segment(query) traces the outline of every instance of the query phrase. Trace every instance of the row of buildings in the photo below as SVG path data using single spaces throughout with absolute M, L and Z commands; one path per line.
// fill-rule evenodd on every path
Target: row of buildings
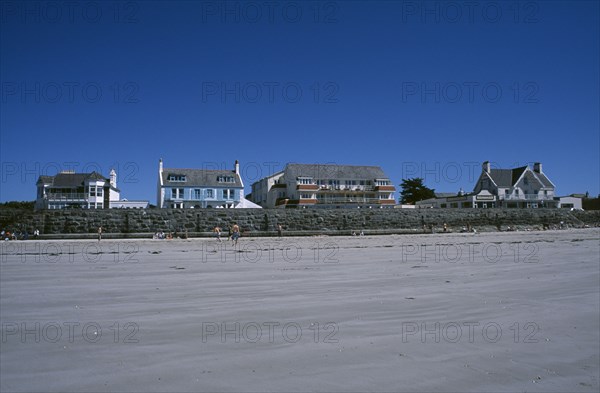
M 169 209 L 210 208 L 348 208 L 352 207 L 377 208 L 407 207 L 396 203 L 396 188 L 381 167 L 325 164 L 287 164 L 283 170 L 252 183 L 250 194 L 246 195 L 238 161 L 231 170 L 164 168 L 162 158 L 158 165 L 157 207 Z M 472 193 L 438 194 L 433 198 L 417 202 L 412 208 L 552 208 L 567 207 L 581 209 L 581 197 L 555 197 L 555 187 L 543 171 L 541 163 L 535 163 L 533 168 L 526 166 L 510 169 L 493 169 L 487 160 L 482 166 L 482 170 Z M 120 197 L 121 192 L 117 186 L 117 175 L 113 168 L 107 178 L 96 172 L 86 173 L 62 172 L 54 176 L 40 176 L 37 182 L 36 209 L 84 208 L 89 209 L 124 208 L 149 208 L 149 201 L 129 201 Z

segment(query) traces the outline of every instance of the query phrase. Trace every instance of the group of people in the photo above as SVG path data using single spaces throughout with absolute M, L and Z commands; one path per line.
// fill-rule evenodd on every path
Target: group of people
M 231 240 L 234 245 L 237 245 L 239 237 L 241 236 L 240 232 L 240 228 L 238 224 L 234 223 L 233 225 L 228 227 L 228 241 Z M 219 242 L 222 242 L 221 236 L 222 232 L 222 228 L 218 226 L 215 226 L 213 230 L 215 236 Z
M 0 233 L 0 239 L 5 241 L 14 240 L 29 240 L 30 236 L 29 232 L 25 230 L 26 231 L 18 231 L 2 230 Z M 36 240 L 39 236 L 40 232 L 37 228 L 33 232 L 33 236 Z
M 173 237 L 173 236 L 171 232 L 165 234 L 165 232 L 163 231 L 158 231 L 153 235 L 153 239 L 157 239 L 161 240 L 168 239 L 172 239 Z

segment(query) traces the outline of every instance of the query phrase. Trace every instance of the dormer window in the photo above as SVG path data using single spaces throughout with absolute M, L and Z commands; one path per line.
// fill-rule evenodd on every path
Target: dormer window
M 184 175 L 176 175 L 172 174 L 168 176 L 168 181 L 173 182 L 186 182 L 186 176 Z
M 217 182 L 222 183 L 235 183 L 235 178 L 232 176 L 218 176 L 217 178 Z
M 390 185 L 390 181 L 388 180 L 380 179 L 376 179 L 375 181 L 375 185 L 378 186 L 385 186 Z

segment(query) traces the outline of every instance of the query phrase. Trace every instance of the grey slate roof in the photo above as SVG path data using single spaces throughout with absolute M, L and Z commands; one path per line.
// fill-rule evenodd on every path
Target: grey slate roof
M 553 183 L 548 179 L 544 173 L 538 173 L 536 172 L 535 174 L 537 177 L 542 183 L 544 187 L 546 187 L 550 188 L 554 187 Z
M 84 186 L 86 180 L 103 180 L 109 183 L 109 179 L 106 178 L 94 171 L 95 172 L 89 173 L 60 173 L 54 176 L 47 176 L 43 175 L 39 177 L 38 182 L 39 183 L 49 184 L 50 186 L 58 188 L 67 188 L 80 187 Z
M 510 169 L 491 169 L 490 174 L 489 174 L 498 187 L 508 188 L 514 186 L 522 175 L 528 168 L 527 166 Z M 554 186 L 546 176 L 545 174 L 530 171 L 525 175 L 529 181 L 539 181 L 543 187 L 553 188 Z
M 356 180 L 364 179 L 368 180 L 381 179 L 389 179 L 379 166 L 360 166 L 348 165 L 326 164 L 299 164 L 291 163 L 286 165 L 285 175 L 288 180 L 293 180 L 299 177 L 311 177 L 314 179 L 358 179 Z
M 507 188 L 513 186 L 528 167 L 522 167 L 511 169 L 491 169 L 489 174 L 494 182 L 499 187 Z
M 163 168 L 163 185 L 170 187 L 226 187 L 241 188 L 242 185 L 241 177 L 232 170 L 219 170 L 197 169 L 169 168 Z M 172 182 L 168 181 L 169 175 L 183 175 L 187 178 L 185 182 Z M 235 181 L 234 183 L 225 183 L 216 181 L 218 176 L 233 176 Z

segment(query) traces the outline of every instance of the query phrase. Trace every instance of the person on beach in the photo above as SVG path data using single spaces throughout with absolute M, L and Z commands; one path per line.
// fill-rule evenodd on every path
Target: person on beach
M 228 240 L 232 240 L 232 227 L 230 224 L 228 227 Z
M 234 224 L 232 228 L 232 233 L 231 238 L 234 245 L 237 245 L 238 241 L 239 236 L 240 238 L 240 229 L 238 225 L 236 224 Z
M 213 231 L 215 234 L 215 236 L 219 242 L 222 242 L 221 235 L 221 228 L 219 226 L 215 226 L 213 230 Z
M 283 228 L 281 224 L 278 224 L 277 230 L 278 234 L 278 237 L 281 238 L 282 236 L 282 234 Z
M 102 237 L 102 228 L 100 225 L 98 228 L 98 241 L 101 241 Z
M 447 225 L 445 222 L 443 225 L 443 231 L 446 232 L 447 232 L 447 228 L 448 230 Z
M 39 229 L 35 229 L 33 233 L 35 239 L 37 239 L 38 238 L 40 234 Z

